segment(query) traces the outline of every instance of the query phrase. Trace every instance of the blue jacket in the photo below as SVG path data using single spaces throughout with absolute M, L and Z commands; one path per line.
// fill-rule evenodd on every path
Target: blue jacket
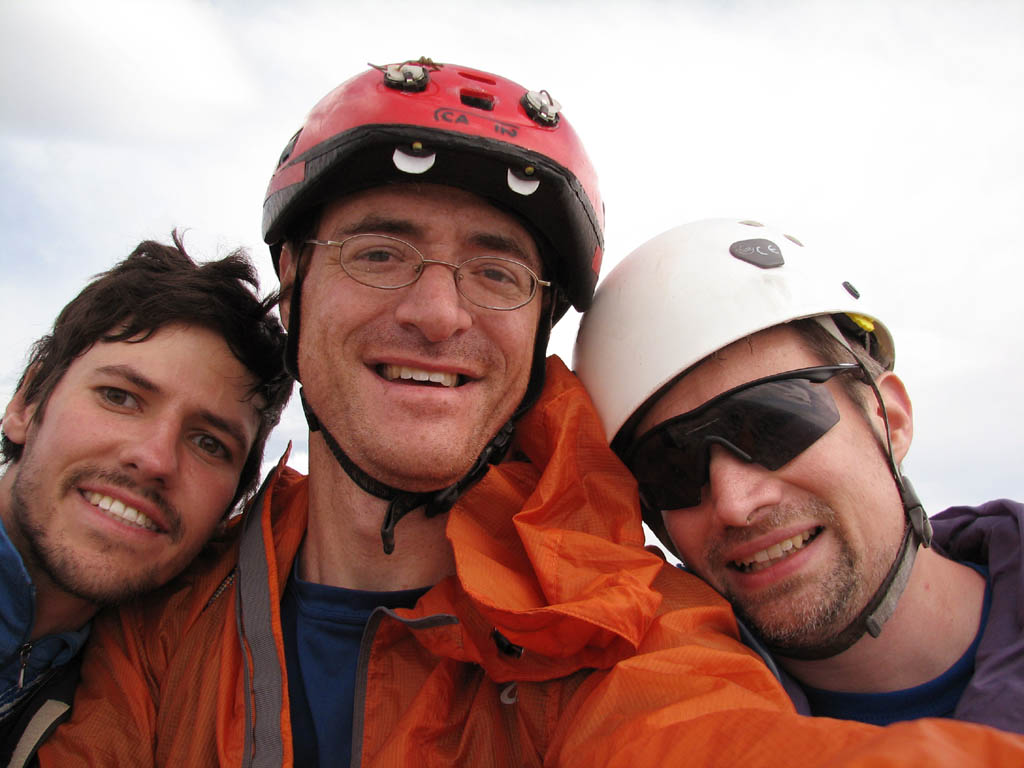
M 29 643 L 29 638 L 35 618 L 35 589 L 20 555 L 0 522 L 0 639 L 0 765 L 6 765 L 21 736 L 28 728 L 38 710 L 60 690 L 59 698 L 70 701 L 69 694 L 77 677 L 77 657 L 89 633 L 89 625 L 75 631 L 46 636 Z M 55 726 L 56 722 L 41 723 L 37 720 L 31 728 L 42 736 Z M 57 718 L 66 713 L 59 706 L 48 708 L 49 718 Z

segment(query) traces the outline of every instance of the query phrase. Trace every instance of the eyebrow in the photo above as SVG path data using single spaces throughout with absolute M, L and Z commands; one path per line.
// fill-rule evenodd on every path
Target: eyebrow
M 339 229 L 335 231 L 334 236 L 336 238 L 346 235 L 369 233 L 379 233 L 397 235 L 422 235 L 422 229 L 411 221 L 378 214 L 370 214 L 355 223 Z
M 137 387 L 146 391 L 158 394 L 162 392 L 161 388 L 154 382 L 142 374 L 136 369 L 128 365 L 107 365 L 96 368 L 96 372 L 110 375 L 124 379 Z
M 515 257 L 533 266 L 534 261 L 526 250 L 522 247 L 518 241 L 510 237 L 484 232 L 471 234 L 470 242 L 477 246 Z
M 150 379 L 145 376 L 132 366 L 123 364 L 101 366 L 96 369 L 97 372 L 122 379 L 147 392 L 155 394 L 163 394 L 162 388 Z M 237 422 L 226 419 L 206 409 L 200 409 L 199 416 L 212 426 L 227 434 L 237 442 L 238 446 L 244 449 L 248 442 L 243 429 Z
M 349 235 L 371 233 L 411 236 L 423 236 L 423 228 L 408 220 L 377 214 L 370 214 L 353 224 L 340 228 L 332 235 L 336 239 Z M 470 235 L 468 239 L 470 244 L 519 259 L 536 270 L 541 267 L 539 258 L 533 256 L 514 238 L 490 232 L 477 232 Z
M 248 442 L 241 428 L 236 422 L 227 420 L 219 416 L 208 410 L 202 409 L 199 413 L 201 417 L 213 426 L 230 435 L 242 449 L 247 450 Z

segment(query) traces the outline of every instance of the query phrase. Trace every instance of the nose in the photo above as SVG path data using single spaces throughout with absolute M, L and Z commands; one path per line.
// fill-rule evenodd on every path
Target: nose
M 423 270 L 418 280 L 410 286 L 399 290 L 401 295 L 395 314 L 396 319 L 400 324 L 414 326 L 431 342 L 443 341 L 470 327 L 472 323 L 472 317 L 467 307 L 468 301 L 458 292 L 452 267 L 447 264 L 429 263 L 423 265 Z
M 780 486 L 774 473 L 758 464 L 745 461 L 721 445 L 711 445 L 710 449 L 708 474 L 709 486 L 704 489 L 705 496 L 709 498 L 714 514 L 725 527 L 741 527 L 755 521 L 758 511 L 777 505 L 781 501 Z
M 178 450 L 180 443 L 180 428 L 170 419 L 151 420 L 139 424 L 138 428 L 129 432 L 125 435 L 120 458 L 123 467 L 143 481 L 155 482 L 166 488 L 178 470 Z

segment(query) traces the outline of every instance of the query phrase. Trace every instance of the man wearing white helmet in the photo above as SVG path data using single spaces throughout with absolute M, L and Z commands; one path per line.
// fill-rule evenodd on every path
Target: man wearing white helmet
M 638 479 L 645 520 L 671 552 L 723 594 L 797 684 L 787 686 L 801 711 L 881 724 L 922 717 L 954 717 L 1024 733 L 1024 615 L 1021 604 L 1022 505 L 1008 501 L 950 509 L 929 521 L 899 465 L 910 447 L 913 427 L 910 399 L 893 369 L 892 336 L 835 266 L 787 234 L 752 221 L 708 220 L 672 229 L 635 250 L 607 277 L 581 327 L 574 365 L 595 403 L 612 446 Z

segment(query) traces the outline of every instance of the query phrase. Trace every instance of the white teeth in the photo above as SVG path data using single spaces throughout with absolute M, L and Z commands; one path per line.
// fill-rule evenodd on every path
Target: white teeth
M 403 366 L 387 364 L 383 366 L 382 374 L 389 380 L 403 379 L 435 383 L 448 387 L 455 387 L 458 380 L 458 375 L 453 373 L 436 371 L 430 371 Z
M 809 530 L 777 543 L 748 557 L 733 562 L 734 565 L 745 571 L 752 572 L 768 567 L 771 562 L 787 556 L 791 553 L 802 548 L 814 534 L 814 530 Z
M 90 503 L 107 512 L 109 516 L 150 530 L 158 530 L 157 526 L 147 517 L 134 508 L 126 505 L 121 501 L 94 491 L 87 494 L 87 499 Z

